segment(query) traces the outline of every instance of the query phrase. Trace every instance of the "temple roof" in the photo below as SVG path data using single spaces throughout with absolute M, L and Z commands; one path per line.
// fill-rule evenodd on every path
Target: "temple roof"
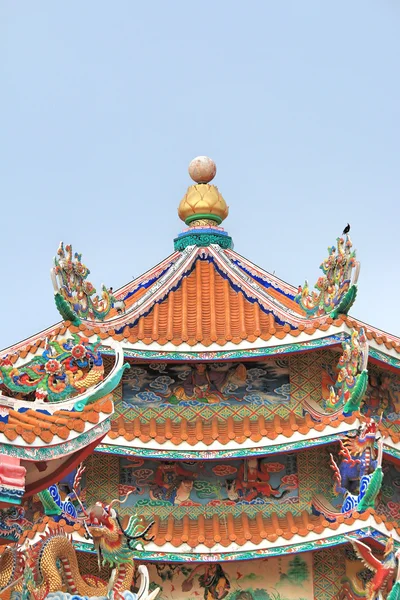
M 228 215 L 228 208 L 218 188 L 211 183 L 216 171 L 215 162 L 205 157 L 199 157 L 190 164 L 189 171 L 195 185 L 189 187 L 179 207 L 179 215 L 188 227 L 175 239 L 175 252 L 147 272 L 116 291 L 103 285 L 101 298 L 94 295 L 96 290 L 87 279 L 90 271 L 81 261 L 81 255 L 73 252 L 71 246 L 60 245 L 52 273 L 57 307 L 64 317 L 64 321 L 5 350 L 12 362 L 41 350 L 49 337 L 80 331 L 88 337 L 98 335 L 105 345 L 111 340 L 122 341 L 125 349 L 148 348 L 170 351 L 218 351 L 226 348 L 289 344 L 349 331 L 350 326 L 358 330 L 363 326 L 368 339 L 396 354 L 400 354 L 400 339 L 348 317 L 347 313 L 356 295 L 359 266 L 348 234 L 337 239 L 337 245 L 329 247 L 329 256 L 320 264 L 323 273 L 312 290 L 307 283 L 297 288 L 260 268 L 233 250 L 232 240 L 220 224 Z

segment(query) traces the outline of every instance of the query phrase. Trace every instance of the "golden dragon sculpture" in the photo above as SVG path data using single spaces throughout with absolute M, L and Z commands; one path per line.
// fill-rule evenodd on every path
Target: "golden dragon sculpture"
M 44 600 L 51 592 L 66 591 L 70 594 L 89 597 L 94 596 L 122 599 L 124 591 L 130 590 L 134 573 L 133 551 L 142 545 L 141 540 L 150 541 L 146 536 L 152 524 L 143 529 L 136 515 L 132 515 L 123 523 L 112 505 L 120 501 L 114 500 L 108 505 L 98 502 L 84 513 L 83 523 L 86 533 L 86 537 L 92 539 L 98 555 L 99 565 L 106 564 L 113 568 L 109 583 L 93 575 L 81 575 L 76 552 L 71 539 L 61 527 L 49 528 L 37 543 L 26 549 L 22 547 L 8 548 L 3 552 L 0 561 L 0 599 L 6 600 L 11 589 L 21 593 L 23 599 L 27 597 L 37 600 Z M 152 600 L 157 596 L 159 588 L 149 594 L 149 579 L 146 567 L 140 565 L 138 569 L 141 581 L 138 600 Z

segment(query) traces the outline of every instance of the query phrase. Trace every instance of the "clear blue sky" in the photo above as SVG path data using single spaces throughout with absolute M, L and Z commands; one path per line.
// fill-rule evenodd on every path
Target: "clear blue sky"
M 1 315 L 0 348 L 9 345 L 57 321 L 49 270 L 60 240 L 73 245 L 90 269 L 93 284 L 105 283 L 115 289 L 154 265 L 173 250 L 173 237 L 183 228 L 175 210 L 190 181 L 186 169 L 191 158 L 204 153 L 217 161 L 216 182 L 231 208 L 225 225 L 240 253 L 294 285 L 317 279 L 319 263 L 349 220 L 361 264 L 360 289 L 353 315 L 381 328 L 400 335 L 399 203 L 400 77 L 400 5 L 398 0 L 278 1 L 206 0 L 199 2 L 164 0 L 141 2 L 92 0 L 63 2 L 22 0 L 0 2 L 1 137 L 0 160 L 1 232 Z

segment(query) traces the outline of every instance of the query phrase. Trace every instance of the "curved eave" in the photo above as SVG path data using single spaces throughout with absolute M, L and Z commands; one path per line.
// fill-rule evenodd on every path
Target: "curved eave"
M 295 330 L 288 331 L 279 337 L 270 335 L 268 340 L 258 338 L 254 341 L 245 340 L 237 344 L 228 342 L 222 347 L 215 343 L 208 346 L 197 344 L 193 346 L 183 343 L 177 347 L 171 343 L 161 345 L 156 342 L 148 344 L 139 341 L 133 344 L 126 340 L 121 342 L 123 346 L 126 358 L 132 358 L 141 360 L 184 361 L 192 360 L 211 361 L 220 361 L 281 355 L 340 345 L 342 341 L 350 338 L 353 327 L 360 329 L 361 325 L 353 319 L 339 319 L 322 329 L 315 329 L 311 332 Z M 398 348 L 392 341 L 386 342 L 377 334 L 376 339 L 368 329 L 366 333 L 368 340 L 370 356 L 378 361 L 398 369 L 400 368 L 400 339 Z M 122 341 L 120 336 L 103 339 L 104 351 L 108 352 L 105 347 L 109 341 L 115 339 Z
M 138 456 L 149 459 L 184 460 L 208 460 L 242 458 L 250 456 L 265 456 L 287 452 L 292 452 L 317 446 L 325 445 L 337 442 L 342 439 L 345 435 L 357 432 L 364 419 L 357 414 L 347 417 L 340 415 L 334 420 L 325 416 L 322 422 L 313 422 L 307 413 L 302 425 L 290 418 L 286 424 L 285 433 L 277 433 L 282 431 L 282 425 L 275 421 L 275 431 L 270 430 L 269 435 L 264 435 L 247 433 L 247 440 L 242 433 L 234 439 L 222 442 L 218 438 L 207 444 L 201 441 L 189 444 L 186 440 L 172 441 L 164 436 L 160 439 L 160 431 L 154 432 L 153 436 L 149 439 L 147 426 L 142 436 L 126 432 L 125 437 L 114 427 L 95 450 L 99 453 Z M 381 432 L 384 439 L 384 454 L 389 458 L 400 459 L 400 435 L 382 427 Z M 123 425 L 116 421 L 117 427 L 122 429 Z M 185 423 L 185 434 L 188 435 L 188 427 Z M 158 424 L 159 430 L 163 424 Z M 135 428 L 140 425 L 135 424 Z M 303 432 L 308 429 L 307 433 Z
M 21 463 L 27 470 L 26 482 L 27 481 L 25 492 L 21 501 L 36 494 L 52 485 L 55 481 L 59 481 L 67 475 L 89 456 L 93 453 L 94 449 L 102 438 L 100 437 L 93 441 L 78 448 L 73 452 L 66 455 L 62 455 L 58 458 L 51 461 L 51 470 L 48 468 L 42 472 L 37 470 L 34 463 L 30 461 L 22 461 Z
M 30 461 L 44 461 L 57 459 L 62 456 L 66 456 L 102 438 L 110 429 L 114 407 L 110 395 L 86 407 L 81 412 L 56 410 L 52 415 L 46 415 L 39 411 L 32 409 L 20 413 L 16 411 L 8 417 L 10 421 L 0 423 L 0 454 L 11 456 Z
M 323 423 L 314 423 L 309 415 L 302 419 L 297 420 L 293 414 L 286 422 L 277 417 L 271 422 L 257 420 L 250 426 L 239 422 L 240 432 L 233 430 L 233 421 L 224 436 L 214 433 L 216 439 L 212 439 L 213 423 L 198 421 L 195 425 L 188 423 L 179 423 L 178 427 L 184 430 L 185 438 L 176 432 L 176 438 L 168 439 L 172 436 L 166 430 L 166 424 L 156 424 L 157 428 L 153 432 L 151 424 L 134 424 L 133 430 L 124 431 L 118 420 L 97 451 L 119 454 L 126 453 L 157 458 L 169 456 L 175 458 L 199 460 L 207 458 L 228 458 L 250 455 L 266 455 L 329 443 L 338 439 L 345 433 L 357 429 L 359 422 L 355 415 L 346 418 L 341 415 L 333 421 L 327 417 Z M 193 431 L 189 429 L 191 424 Z
M 133 552 L 132 559 L 141 561 L 212 562 L 232 561 L 265 558 L 315 550 L 348 543 L 347 535 L 357 539 L 371 538 L 382 545 L 391 534 L 395 540 L 396 548 L 400 543 L 399 529 L 373 511 L 369 510 L 360 515 L 356 513 L 354 517 L 330 523 L 323 519 L 315 519 L 315 525 L 311 524 L 299 533 L 295 524 L 301 516 L 295 517 L 290 529 L 284 531 L 277 529 L 272 533 L 259 529 L 255 537 L 249 532 L 232 531 L 225 545 L 208 540 L 209 544 L 199 543 L 195 545 L 186 543 L 174 544 L 169 541 L 163 543 L 163 537 L 158 534 L 153 542 L 146 543 L 145 550 Z M 80 551 L 94 553 L 94 547 L 86 541 L 79 525 L 71 526 L 64 526 L 65 531 L 72 534 L 75 548 Z M 24 533 L 24 539 L 28 538 L 31 545 L 36 543 L 47 526 L 48 520 L 34 526 L 31 530 Z M 221 528 L 224 522 L 221 521 L 218 528 L 211 528 L 214 537 L 221 537 Z M 192 526 L 197 527 L 197 520 Z
M 190 360 L 213 361 L 219 361 L 252 358 L 259 358 L 277 355 L 282 355 L 339 345 L 346 339 L 350 337 L 353 327 L 359 328 L 364 325 L 348 316 L 346 320 L 338 319 L 326 328 L 310 332 L 294 330 L 286 333 L 281 337 L 272 336 L 267 340 L 259 338 L 252 342 L 245 340 L 237 344 L 228 341 L 222 348 L 217 343 L 206 347 L 200 343 L 193 346 L 183 343 L 177 347 L 171 343 L 161 345 L 156 342 L 148 344 L 137 342 L 133 344 L 126 340 L 122 341 L 120 336 L 103 337 L 101 350 L 103 354 L 115 354 L 110 347 L 115 341 L 122 342 L 125 358 L 153 361 L 186 361 Z M 366 333 L 368 340 L 370 355 L 374 360 L 400 370 L 400 338 L 398 347 L 393 340 L 386 341 L 381 335 L 374 336 L 367 328 Z M 46 336 L 36 340 L 34 344 L 21 352 L 16 352 L 13 361 L 17 368 L 43 352 Z M 86 330 L 82 325 L 80 328 L 68 327 L 64 324 L 55 331 L 55 335 L 62 337 L 68 336 L 70 330 L 75 332 L 80 331 L 90 339 L 94 340 L 97 335 L 95 331 Z

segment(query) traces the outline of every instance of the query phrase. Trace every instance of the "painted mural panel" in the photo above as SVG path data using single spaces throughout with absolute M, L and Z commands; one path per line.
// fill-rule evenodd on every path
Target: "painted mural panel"
M 220 462 L 208 461 L 179 462 L 175 461 L 147 461 L 133 457 L 121 457 L 120 482 L 120 498 L 128 492 L 132 492 L 124 506 L 143 505 L 178 506 L 197 506 L 227 504 L 264 504 L 274 502 L 296 502 L 298 497 L 297 459 L 295 453 L 277 456 Z
M 273 361 L 269 360 L 244 363 L 199 363 L 179 365 L 180 364 L 154 363 L 147 365 L 134 365 L 127 373 L 123 380 L 123 405 L 127 408 L 134 405 L 155 405 L 164 404 L 186 406 L 205 404 L 214 404 L 249 403 L 259 405 L 272 405 L 290 403 L 289 365 L 286 360 Z
M 258 600 L 313 600 L 312 567 L 312 556 L 308 553 L 292 557 L 288 556 L 283 557 L 244 562 L 199 564 L 191 566 L 190 564 L 174 565 L 170 564 L 148 565 L 152 585 L 161 587 L 160 600 L 199 600 L 203 598 L 207 600 Z

